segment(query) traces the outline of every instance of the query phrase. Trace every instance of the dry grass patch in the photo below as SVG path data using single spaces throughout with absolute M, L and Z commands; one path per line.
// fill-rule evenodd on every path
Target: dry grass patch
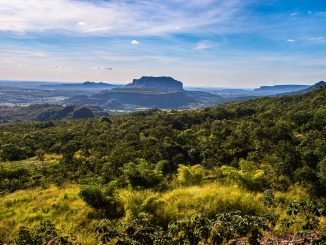
M 86 206 L 84 202 L 78 197 L 79 185 L 69 185 L 63 188 L 59 188 L 54 186 L 44 190 L 39 190 L 19 191 L 2 197 L 0 208 L 0 227 L 6 234 L 15 234 L 20 226 L 32 227 L 37 224 L 42 220 L 49 220 L 53 221 L 56 227 L 65 233 L 72 233 L 78 237 L 77 241 L 83 241 L 83 244 L 96 244 L 94 230 L 102 218 L 102 214 L 91 208 Z

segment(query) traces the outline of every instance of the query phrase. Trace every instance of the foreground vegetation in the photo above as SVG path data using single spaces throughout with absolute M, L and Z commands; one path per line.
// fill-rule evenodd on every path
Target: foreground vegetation
M 163 111 L 155 109 L 112 117 L 97 117 L 93 119 L 19 123 L 0 127 L 0 158 L 1 222 L 2 240 L 19 233 L 19 226 L 24 225 L 31 227 L 38 224 L 40 220 L 52 220 L 57 228 L 66 233 L 72 232 L 83 245 L 97 243 L 94 231 L 103 218 L 111 219 L 113 227 L 120 222 L 131 222 L 146 213 L 146 221 L 156 227 L 161 226 L 164 232 L 168 231 L 170 222 L 199 215 L 215 222 L 217 214 L 240 210 L 241 218 L 260 217 L 266 213 L 273 214 L 276 224 L 271 234 L 298 231 L 300 224 L 291 222 L 288 205 L 299 207 L 308 197 L 317 200 L 315 212 L 325 205 L 326 175 L 326 87 L 306 94 L 276 98 L 263 98 L 242 102 L 236 102 L 202 110 L 180 111 Z M 263 193 L 271 188 L 275 190 L 275 205 L 264 205 Z M 307 226 L 307 230 L 322 229 L 325 220 L 321 218 L 321 223 L 312 220 L 313 226 Z M 295 197 L 300 204 L 292 204 Z M 251 237 L 250 232 L 242 235 Z M 177 239 L 175 233 L 170 239 Z
M 264 235 L 277 235 L 286 232 L 293 232 L 299 229 L 300 223 L 287 227 L 282 226 L 281 221 L 285 219 L 291 220 L 290 216 L 286 214 L 287 206 L 297 197 L 301 200 L 306 200 L 309 196 L 300 188 L 293 188 L 286 193 L 280 192 L 275 193 L 274 205 L 267 206 L 262 193 L 254 193 L 246 191 L 236 186 L 225 186 L 218 183 L 205 183 L 198 186 L 176 188 L 163 192 L 155 192 L 151 190 L 137 190 L 123 189 L 118 193 L 117 198 L 125 211 L 125 216 L 118 219 L 111 219 L 112 223 L 107 221 L 101 222 L 105 215 L 95 209 L 88 206 L 78 197 L 79 185 L 69 185 L 60 188 L 53 186 L 44 190 L 40 189 L 16 192 L 5 196 L 2 201 L 2 211 L 0 215 L 1 223 L 0 227 L 2 240 L 12 239 L 19 236 L 19 227 L 38 227 L 40 220 L 51 220 L 60 233 L 67 236 L 71 233 L 80 244 L 98 244 L 103 234 L 96 233 L 96 228 L 105 225 L 106 229 L 115 227 L 119 229 L 118 222 L 126 224 L 131 221 L 136 229 L 140 228 L 135 221 L 147 212 L 145 221 L 150 223 L 152 227 L 164 227 L 163 231 L 167 229 L 170 221 L 188 222 L 186 217 L 194 217 L 198 214 L 211 220 L 216 220 L 216 214 L 227 213 L 231 210 L 238 210 L 242 213 L 231 213 L 231 215 L 248 215 L 252 219 L 263 218 L 263 222 L 259 228 Z M 265 224 L 270 226 L 270 220 L 265 220 L 267 214 L 272 214 L 276 224 L 268 229 L 262 230 Z M 320 224 L 324 226 L 324 218 Z M 238 238 L 244 237 L 237 234 Z

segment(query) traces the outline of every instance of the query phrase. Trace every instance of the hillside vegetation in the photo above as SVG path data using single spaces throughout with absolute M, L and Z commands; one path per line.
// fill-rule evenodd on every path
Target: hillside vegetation
M 0 187 L 2 198 L 0 218 L 3 238 L 16 233 L 20 225 L 33 226 L 40 220 L 51 219 L 63 232 L 73 232 L 83 244 L 96 244 L 94 229 L 104 217 L 111 219 L 114 225 L 121 221 L 128 222 L 147 214 L 148 221 L 167 230 L 171 221 L 191 217 L 196 214 L 213 220 L 216 214 L 238 210 L 244 215 L 257 216 L 272 212 L 279 224 L 274 229 L 274 234 L 293 231 L 291 224 L 280 226 L 284 218 L 290 220 L 286 207 L 296 198 L 302 201 L 311 198 L 317 200 L 316 206 L 325 205 L 326 175 L 326 87 L 302 95 L 259 99 L 231 103 L 201 110 L 175 111 L 163 111 L 155 109 L 118 116 L 76 120 L 18 123 L 0 127 Z M 274 188 L 275 204 L 266 204 L 266 191 Z M 319 220 L 313 227 L 320 229 Z M 300 207 L 295 201 L 292 206 Z
M 93 118 L 96 116 L 108 116 L 110 115 L 99 106 L 93 105 L 89 105 L 86 107 L 80 104 L 75 104 L 66 106 L 50 104 L 37 104 L 24 107 L 14 107 L 10 108 L 0 109 L 0 125 L 10 123 L 22 121 L 50 121 L 48 125 L 52 124 L 51 120 L 63 120 L 74 119 Z

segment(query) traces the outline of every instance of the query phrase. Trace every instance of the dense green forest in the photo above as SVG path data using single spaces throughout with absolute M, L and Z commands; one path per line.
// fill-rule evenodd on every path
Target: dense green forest
M 74 185 L 78 188 L 78 198 L 98 212 L 94 217 L 116 220 L 123 218 L 130 221 L 144 212 L 150 215 L 149 221 L 166 229 L 172 220 L 189 217 L 194 213 L 173 214 L 169 216 L 161 213 L 158 197 L 168 199 L 167 195 L 177 191 L 181 192 L 187 188 L 199 186 L 200 190 L 210 192 L 214 190 L 224 191 L 226 195 L 237 195 L 243 191 L 242 199 L 235 204 L 225 203 L 217 207 L 207 207 L 195 212 L 211 220 L 219 212 L 227 212 L 238 209 L 245 215 L 260 215 L 260 211 L 267 211 L 263 204 L 254 207 L 250 206 L 262 199 L 262 192 L 272 189 L 277 192 L 278 201 L 289 204 L 285 196 L 300 195 L 318 200 L 318 205 L 325 205 L 326 181 L 326 87 L 301 95 L 270 98 L 266 97 L 242 102 L 234 102 L 200 110 L 163 111 L 155 109 L 118 116 L 75 120 L 36 122 L 24 122 L 0 127 L 0 189 L 3 196 L 22 190 L 58 188 Z M 228 190 L 222 188 L 235 185 L 237 189 Z M 125 202 L 120 193 L 125 193 L 128 197 Z M 246 200 L 252 204 L 239 205 Z M 167 205 L 174 202 L 170 198 Z M 219 186 L 214 188 L 212 182 Z

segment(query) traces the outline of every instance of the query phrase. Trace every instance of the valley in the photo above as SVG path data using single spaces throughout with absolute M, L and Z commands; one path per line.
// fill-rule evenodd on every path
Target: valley
M 285 228 L 280 225 L 284 219 L 291 221 L 292 216 L 288 214 L 289 205 L 297 200 L 304 202 L 313 199 L 317 208 L 325 206 L 324 192 L 325 132 L 324 108 L 326 104 L 326 87 L 322 87 L 300 95 L 257 98 L 241 102 L 232 102 L 202 109 L 186 110 L 168 110 L 152 109 L 114 116 L 94 116 L 81 119 L 76 118 L 74 112 L 84 106 L 36 105 L 15 109 L 26 120 L 7 123 L 0 127 L 0 160 L 1 209 L 0 240 L 5 240 L 17 236 L 20 226 L 33 227 L 43 220 L 51 220 L 56 228 L 64 234 L 72 233 L 83 244 L 98 244 L 103 237 L 95 234 L 95 228 L 100 226 L 102 219 L 109 218 L 113 224 L 134 222 L 145 213 L 147 222 L 166 231 L 171 228 L 172 221 L 193 222 L 188 218 L 200 216 L 213 220 L 226 214 L 238 219 L 261 219 L 269 230 L 260 230 L 264 236 L 278 235 L 303 229 L 300 224 L 306 219 L 301 213 L 296 219 L 302 220 Z M 321 229 L 325 223 L 324 218 L 315 217 L 315 229 Z M 272 227 L 264 217 L 271 214 L 277 225 Z M 248 239 L 235 232 L 232 239 Z M 240 210 L 242 216 L 232 216 L 231 211 Z M 177 239 L 178 235 L 172 236 L 166 234 L 168 239 Z M 44 114 L 50 117 L 45 119 L 41 120 Z M 248 238 L 252 228 L 248 227 Z M 133 223 L 135 229 L 141 228 Z M 273 204 L 267 204 L 269 199 Z

